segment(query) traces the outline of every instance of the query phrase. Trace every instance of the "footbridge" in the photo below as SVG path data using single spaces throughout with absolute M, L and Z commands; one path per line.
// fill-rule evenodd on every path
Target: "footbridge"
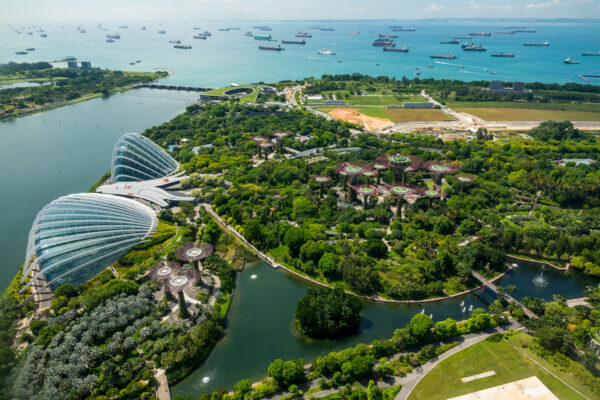
M 205 92 L 210 91 L 215 89 L 213 88 L 201 87 L 191 86 L 175 85 L 171 85 L 151 83 L 141 83 L 133 86 L 136 88 L 143 88 L 158 89 L 175 90 L 182 91 Z
M 482 283 L 486 287 L 498 294 L 498 287 L 483 276 L 474 270 L 471 270 L 471 275 Z M 510 302 L 515 303 L 521 307 L 526 315 L 530 318 L 539 318 L 535 313 L 530 310 L 525 306 L 510 295 L 505 293 L 502 295 Z

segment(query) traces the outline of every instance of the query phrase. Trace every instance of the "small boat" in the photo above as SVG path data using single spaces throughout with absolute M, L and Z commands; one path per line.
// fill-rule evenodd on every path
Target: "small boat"
M 47 38 L 47 34 L 46 33 L 42 33 L 41 35 L 40 33 L 40 37 L 45 38 Z
M 200 30 L 202 28 L 200 27 L 195 27 L 192 29 L 196 30 Z
M 20 55 L 25 55 L 29 53 L 26 51 L 16 51 L 15 54 Z
M 257 47 L 261 50 L 282 51 L 286 49 L 283 48 L 279 46 L 281 45 L 273 46 L 262 46 L 262 45 Z
M 208 31 L 204 31 L 203 35 L 207 37 L 212 36 L 212 34 Z
M 130 65 L 135 65 L 136 63 L 135 62 L 131 62 L 131 63 L 128 64 Z
M 217 30 L 222 31 L 228 31 L 231 29 L 227 28 L 220 28 Z
M 392 39 L 394 38 L 398 38 L 398 35 L 394 34 L 379 34 L 378 37 L 381 38 L 388 38 Z
M 429 68 L 434 68 L 434 65 L 429 63 L 427 66 Z
M 501 52 L 499 53 L 495 53 L 491 54 L 491 57 L 497 57 L 510 58 L 514 58 L 515 56 L 513 52 L 505 53 Z
M 196 39 L 201 39 L 205 40 L 208 38 L 205 35 L 201 34 L 199 35 L 194 35 L 193 38 Z
M 318 49 L 317 54 L 326 55 L 336 55 L 336 54 L 335 50 L 331 49 L 327 49 L 323 48 L 319 50 Z
M 106 41 L 106 42 L 110 43 L 115 42 L 115 40 L 111 38 L 107 38 Z
M 179 40 L 169 40 L 169 43 L 175 44 L 179 44 L 182 42 Z
M 574 65 L 578 64 L 580 63 L 574 60 L 570 57 L 569 57 L 567 58 L 563 61 L 565 63 L 563 64 Z
M 312 35 L 304 31 L 300 31 L 294 36 L 299 37 L 308 38 L 312 38 Z
M 140 30 L 146 30 L 146 27 L 144 26 L 140 28 L 142 29 Z
M 252 32 L 250 31 L 246 31 L 244 35 L 244 36 L 251 37 L 253 36 Z
M 35 51 L 35 48 L 28 48 L 25 50 L 30 51 Z
M 347 32 L 350 34 L 360 34 L 360 31 L 349 31 L 351 32 Z
M 177 44 L 176 43 L 173 47 L 177 49 L 191 49 L 192 47 L 191 45 Z
M 414 72 L 414 76 L 415 75 L 419 76 L 420 75 L 420 71 L 418 70 Z
M 119 34 L 107 34 L 107 38 L 112 39 L 119 39 L 121 38 Z
M 161 34 L 166 34 L 166 31 L 164 30 L 160 30 L 156 33 Z
M 118 27 L 121 29 L 126 29 L 129 27 L 126 25 L 122 25 Z

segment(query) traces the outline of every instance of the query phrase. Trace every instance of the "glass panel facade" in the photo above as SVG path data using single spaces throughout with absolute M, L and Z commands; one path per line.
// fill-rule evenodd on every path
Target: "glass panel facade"
M 165 151 L 149 139 L 137 133 L 128 133 L 119 138 L 115 146 L 113 153 L 111 167 L 111 183 L 124 182 L 130 182 L 155 179 L 170 175 L 177 171 L 179 164 Z
M 47 285 L 54 289 L 62 283 L 69 282 L 76 286 L 89 280 L 130 250 L 134 246 L 142 242 L 153 235 L 158 222 L 152 209 L 136 201 L 120 197 L 103 194 L 87 193 L 64 196 L 45 206 L 38 214 L 30 231 L 25 266 L 24 280 L 36 264 L 40 266 L 40 272 L 36 275 L 45 278 Z

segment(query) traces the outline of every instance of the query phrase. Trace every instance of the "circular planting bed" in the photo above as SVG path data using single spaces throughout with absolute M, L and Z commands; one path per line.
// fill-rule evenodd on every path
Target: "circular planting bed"
M 255 89 L 253 88 L 247 87 L 244 87 L 240 88 L 236 88 L 230 89 L 224 92 L 223 94 L 227 96 L 231 96 L 240 97 L 246 95 L 248 95 L 254 93 Z

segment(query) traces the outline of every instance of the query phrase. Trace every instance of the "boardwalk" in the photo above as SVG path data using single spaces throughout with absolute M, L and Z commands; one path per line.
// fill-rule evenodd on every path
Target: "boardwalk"
M 487 287 L 493 291 L 498 294 L 498 287 L 493 283 L 474 270 L 471 270 L 471 275 L 474 277 Z M 509 302 L 513 302 L 520 306 L 523 310 L 526 315 L 530 318 L 539 318 L 538 316 L 518 301 L 508 294 L 503 294 Z
M 160 400 L 170 400 L 171 398 L 170 390 L 165 372 L 163 369 L 155 369 L 155 377 L 158 385 L 155 393 L 157 398 Z
M 174 85 L 170 85 L 151 83 L 141 83 L 133 86 L 133 88 L 142 88 L 159 89 L 174 90 L 183 91 L 206 92 L 215 89 L 211 88 L 202 87 L 188 86 Z

